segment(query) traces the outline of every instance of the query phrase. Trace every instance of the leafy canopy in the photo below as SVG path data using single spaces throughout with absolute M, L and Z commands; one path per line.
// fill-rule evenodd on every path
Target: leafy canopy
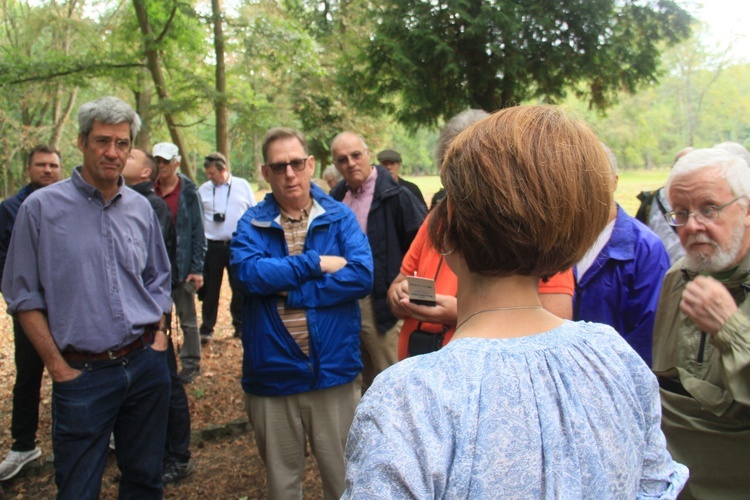
M 365 71 L 358 80 L 381 96 L 401 95 L 396 111 L 399 121 L 413 126 L 436 123 L 441 118 L 447 118 L 468 107 L 481 108 L 490 111 L 534 98 L 555 102 L 572 90 L 599 110 L 611 105 L 621 90 L 632 92 L 656 78 L 662 44 L 675 44 L 689 35 L 692 18 L 672 0 L 637 1 L 633 0 L 402 0 L 381 2 L 378 7 L 373 37 L 363 48 L 366 61 Z

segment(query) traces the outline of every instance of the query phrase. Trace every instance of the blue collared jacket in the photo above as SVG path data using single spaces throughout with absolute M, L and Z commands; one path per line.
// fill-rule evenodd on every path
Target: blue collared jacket
M 647 364 L 651 367 L 652 333 L 662 280 L 670 265 L 668 255 L 661 240 L 646 226 L 628 214 L 619 206 L 613 234 L 594 262 L 582 277 L 578 277 L 574 301 L 575 319 L 607 324 L 611 326 L 637 351 Z
M 244 350 L 242 385 L 245 392 L 262 396 L 280 396 L 327 388 L 351 382 L 362 369 L 359 337 L 361 318 L 357 300 L 370 293 L 373 281 L 373 263 L 369 244 L 352 211 L 344 205 L 335 201 L 313 184 L 311 188 L 312 197 L 323 212 L 317 208 L 312 211 L 303 252 L 299 255 L 289 256 L 283 229 L 279 223 L 279 208 L 272 194 L 268 194 L 263 202 L 249 209 L 240 220 L 232 239 L 230 264 L 237 282 L 245 294 L 243 305 L 242 341 Z M 283 324 L 277 312 L 277 302 L 280 292 L 287 292 L 287 307 L 306 309 L 310 343 L 309 356 L 304 354 Z M 334 274 L 321 273 L 320 255 L 343 256 L 348 264 Z

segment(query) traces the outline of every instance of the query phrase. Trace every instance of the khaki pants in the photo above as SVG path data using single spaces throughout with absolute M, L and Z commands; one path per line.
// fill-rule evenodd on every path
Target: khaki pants
M 362 322 L 360 337 L 362 362 L 364 366 L 362 374 L 362 388 L 363 394 L 370 386 L 377 375 L 398 361 L 398 337 L 404 320 L 399 321 L 385 333 L 378 332 L 377 324 L 371 295 L 359 300 Z
M 268 397 L 245 394 L 245 407 L 252 426 L 259 453 L 266 467 L 267 483 L 267 495 L 269 499 L 301 499 L 305 461 L 304 452 L 306 434 L 318 464 L 322 482 L 324 499 L 339 499 L 345 488 L 345 474 L 344 451 L 348 434 L 360 396 L 359 383 L 353 382 L 320 390 L 284 396 Z

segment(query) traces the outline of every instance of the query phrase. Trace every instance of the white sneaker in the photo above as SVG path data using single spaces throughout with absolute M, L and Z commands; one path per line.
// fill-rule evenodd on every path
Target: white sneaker
M 21 452 L 11 450 L 5 460 L 0 465 L 0 481 L 5 481 L 17 475 L 25 465 L 41 456 L 41 451 L 37 446 L 34 450 Z

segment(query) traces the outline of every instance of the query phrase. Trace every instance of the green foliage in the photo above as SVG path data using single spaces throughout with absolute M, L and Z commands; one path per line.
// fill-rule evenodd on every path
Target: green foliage
M 373 40 L 362 47 L 368 60 L 365 74 L 360 76 L 366 87 L 387 95 L 399 94 L 404 100 L 397 105 L 396 115 L 401 122 L 413 126 L 436 123 L 440 118 L 446 119 L 468 107 L 494 110 L 529 99 L 560 100 L 572 87 L 595 108 L 604 109 L 613 103 L 621 90 L 634 91 L 641 86 L 654 81 L 657 71 L 660 43 L 676 43 L 689 34 L 690 16 L 672 1 L 645 2 L 605 0 L 578 0 L 565 2 L 538 0 L 532 2 L 467 0 L 445 0 L 438 2 L 405 0 L 377 4 Z

